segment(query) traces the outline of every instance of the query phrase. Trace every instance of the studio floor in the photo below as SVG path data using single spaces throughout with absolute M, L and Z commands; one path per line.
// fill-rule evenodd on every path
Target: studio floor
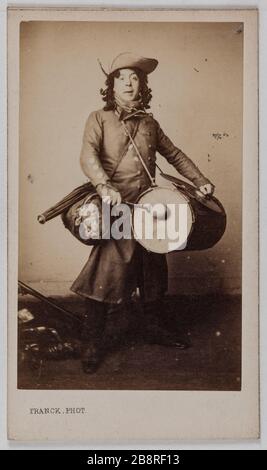
M 143 321 L 137 307 L 132 311 L 132 326 L 123 332 L 121 342 L 112 347 L 96 373 L 88 375 L 82 371 L 79 354 L 49 355 L 33 365 L 27 353 L 19 348 L 18 371 L 18 389 L 69 389 L 153 390 L 241 390 L 241 296 L 214 296 L 178 297 L 170 297 L 167 301 L 168 307 L 164 325 L 172 331 L 176 330 L 186 335 L 191 342 L 191 346 L 185 350 L 153 344 L 146 344 L 135 327 Z M 41 326 L 55 329 L 62 340 L 68 342 L 79 350 L 79 327 L 59 312 L 28 295 L 19 296 L 19 309 L 28 309 L 35 318 L 22 327 L 33 328 Z M 56 302 L 73 313 L 79 318 L 83 318 L 84 306 L 83 298 L 63 297 Z M 38 338 L 33 337 L 38 344 Z M 130 314 L 126 311 L 125 316 Z

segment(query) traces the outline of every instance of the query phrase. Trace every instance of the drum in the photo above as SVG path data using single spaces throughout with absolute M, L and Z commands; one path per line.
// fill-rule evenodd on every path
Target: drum
M 89 194 L 89 195 L 73 204 L 61 214 L 61 218 L 65 227 L 82 243 L 90 246 L 100 243 L 102 229 L 101 218 L 102 210 L 101 201 L 97 193 L 93 192 Z
M 135 239 L 145 248 L 149 251 L 157 253 L 168 253 L 174 251 L 199 250 L 210 248 L 216 244 L 221 238 L 226 228 L 226 216 L 225 211 L 221 203 L 213 196 L 205 196 L 190 185 L 190 189 L 186 184 L 183 189 L 162 187 L 155 186 L 148 189 L 140 195 L 134 207 L 132 219 L 132 228 Z

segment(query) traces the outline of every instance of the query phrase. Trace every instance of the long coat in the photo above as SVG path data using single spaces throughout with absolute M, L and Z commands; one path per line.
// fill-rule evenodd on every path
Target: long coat
M 138 285 L 145 301 L 153 301 L 166 291 L 168 276 L 166 259 L 165 255 L 148 252 L 134 240 L 107 240 L 103 244 L 94 246 L 85 265 L 77 278 L 71 286 L 71 290 L 83 296 L 104 302 L 116 304 L 128 301 Z M 87 120 L 84 132 L 81 154 L 81 162 L 88 162 L 90 182 L 95 186 L 111 179 L 114 186 L 120 191 L 123 200 L 134 202 L 141 193 L 150 187 L 150 181 L 124 129 L 121 121 L 125 118 L 123 111 L 106 111 L 102 109 L 90 114 Z M 164 133 L 159 124 L 151 114 L 145 113 L 129 117 L 124 121 L 152 175 L 155 175 L 156 152 L 160 153 L 182 175 L 191 181 L 198 187 L 209 182 L 190 159 L 178 148 L 171 141 Z

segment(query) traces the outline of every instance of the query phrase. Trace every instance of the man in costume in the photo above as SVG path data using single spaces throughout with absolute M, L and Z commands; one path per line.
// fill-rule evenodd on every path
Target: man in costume
M 131 135 L 151 175 L 155 176 L 156 151 L 160 153 L 182 175 L 191 181 L 205 195 L 212 194 L 214 187 L 210 181 L 204 177 L 197 167 L 164 133 L 159 124 L 150 113 L 146 113 L 152 94 L 147 82 L 147 75 L 154 71 L 158 63 L 156 59 L 146 58 L 129 53 L 121 53 L 113 61 L 106 79 L 106 89 L 100 90 L 105 104 L 104 108 L 93 112 L 88 117 L 84 132 L 80 161 L 83 172 L 89 179 L 102 199 L 114 205 L 124 201 L 135 202 L 140 194 L 150 187 L 151 182 L 129 137 Z M 162 330 L 156 322 L 151 323 L 151 312 L 156 316 L 162 314 L 162 301 L 167 289 L 168 273 L 165 255 L 148 252 L 133 239 L 111 240 L 102 244 L 94 246 L 87 262 L 78 277 L 71 286 L 71 290 L 87 299 L 87 310 L 82 335 L 82 364 L 84 372 L 91 373 L 96 371 L 105 355 L 103 336 L 107 319 L 107 312 L 112 304 L 113 311 L 128 306 L 134 291 L 139 287 L 144 307 L 144 327 L 148 341 L 182 348 L 186 346 L 180 339 Z

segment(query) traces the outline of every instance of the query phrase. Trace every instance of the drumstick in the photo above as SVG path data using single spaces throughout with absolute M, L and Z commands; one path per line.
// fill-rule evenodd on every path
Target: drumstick
M 123 201 L 123 203 L 124 203 L 131 206 L 143 208 L 147 209 L 149 208 L 144 206 L 146 205 L 142 204 L 134 203 L 127 201 Z
M 153 205 L 151 204 L 150 203 L 148 207 L 148 204 L 141 204 L 124 201 L 124 203 L 128 204 L 132 206 L 141 208 L 146 210 L 150 213 Z M 167 218 L 169 216 L 167 215 L 169 211 L 167 206 L 164 203 L 164 211 L 157 213 L 155 217 L 159 219 L 163 218 Z

